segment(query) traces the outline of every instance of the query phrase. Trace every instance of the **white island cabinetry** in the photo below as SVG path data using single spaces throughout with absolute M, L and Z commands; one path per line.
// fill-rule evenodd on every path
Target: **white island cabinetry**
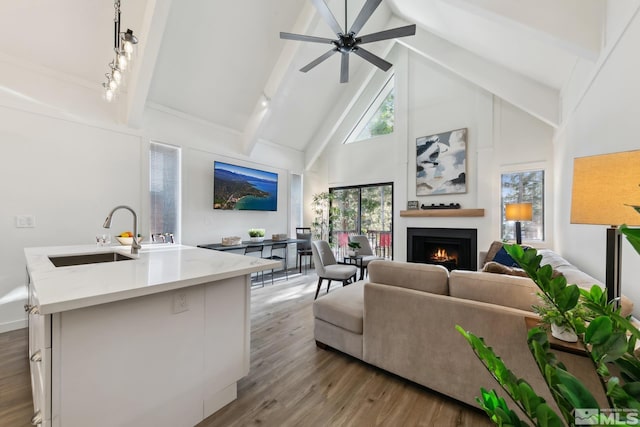
M 236 398 L 236 382 L 249 372 L 250 300 L 250 272 L 273 268 L 272 262 L 197 248 L 177 247 L 143 250 L 134 260 L 54 268 L 47 257 L 53 254 L 72 254 L 97 248 L 31 248 L 25 250 L 30 277 L 29 284 L 29 347 L 35 415 L 43 426 L 193 426 Z

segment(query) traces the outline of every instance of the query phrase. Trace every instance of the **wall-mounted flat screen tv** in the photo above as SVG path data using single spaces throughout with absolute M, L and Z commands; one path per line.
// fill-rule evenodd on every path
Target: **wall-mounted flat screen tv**
M 277 199 L 278 177 L 277 173 L 268 172 L 250 168 L 214 161 L 214 200 L 213 205 L 214 209 L 233 210 L 246 210 L 277 211 Z

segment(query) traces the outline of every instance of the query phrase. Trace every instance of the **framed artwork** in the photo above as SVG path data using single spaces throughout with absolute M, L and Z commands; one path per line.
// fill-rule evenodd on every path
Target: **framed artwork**
M 416 138 L 416 160 L 417 164 L 416 177 L 416 195 L 421 196 L 467 193 L 466 180 L 466 150 L 467 128 L 463 128 L 433 135 Z
M 410 210 L 414 210 L 419 209 L 418 201 L 416 200 L 414 201 L 408 201 L 407 204 L 407 209 Z

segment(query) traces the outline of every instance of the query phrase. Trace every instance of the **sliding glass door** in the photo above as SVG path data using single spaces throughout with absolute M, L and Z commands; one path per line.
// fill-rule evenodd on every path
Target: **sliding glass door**
M 350 235 L 362 234 L 367 236 L 375 254 L 382 257 L 392 259 L 393 255 L 392 247 L 393 237 L 393 183 L 387 183 L 356 186 L 330 188 L 331 197 L 330 201 L 331 205 L 330 228 L 330 243 L 335 249 L 338 256 L 343 256 L 348 250 L 347 244 Z

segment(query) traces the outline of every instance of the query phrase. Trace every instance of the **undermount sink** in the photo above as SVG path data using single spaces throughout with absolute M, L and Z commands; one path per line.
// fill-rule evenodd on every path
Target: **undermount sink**
M 62 267 L 98 263 L 132 260 L 135 259 L 116 252 L 106 252 L 104 253 L 81 254 L 77 255 L 53 256 L 49 256 L 50 261 L 54 264 L 55 267 Z

